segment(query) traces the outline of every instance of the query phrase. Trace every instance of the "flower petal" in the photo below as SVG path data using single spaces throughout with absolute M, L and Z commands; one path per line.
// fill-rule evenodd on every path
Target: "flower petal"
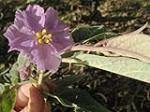
M 57 50 L 58 54 L 62 54 L 63 53 L 67 50 L 71 48 L 73 44 L 73 41 L 71 37 L 69 32 L 66 31 L 64 32 L 55 33 L 53 36 L 53 39 L 52 44 L 55 48 Z
M 51 30 L 57 26 L 58 22 L 58 12 L 54 9 L 51 7 L 47 9 L 45 13 L 45 25 L 44 25 L 46 29 Z
M 12 50 L 23 51 L 28 52 L 26 51 L 30 52 L 30 48 L 31 49 L 33 45 L 33 41 L 34 41 L 32 37 L 33 37 L 33 33 L 31 32 L 27 29 L 25 27 L 21 29 L 18 29 L 15 25 L 11 25 L 8 29 L 4 35 L 8 40 L 9 42 L 10 47 L 10 51 Z
M 32 54 L 34 58 L 33 59 L 34 63 L 36 64 L 38 68 L 44 71 L 47 70 L 49 70 L 53 73 L 57 71 L 59 66 L 61 62 L 61 61 L 60 57 L 56 55 L 53 51 L 56 51 L 53 49 L 54 48 L 48 45 L 39 45 L 38 48 L 32 50 L 31 53 Z
M 54 28 L 49 30 L 49 31 L 53 33 L 57 33 L 65 31 L 69 31 L 69 27 L 67 25 L 60 21 L 59 20 Z
M 18 28 L 22 28 L 20 27 L 24 26 L 36 32 L 37 31 L 41 30 L 44 25 L 45 21 L 44 9 L 38 5 L 32 5 L 34 6 L 29 5 L 26 9 L 27 10 L 23 11 L 18 10 L 16 13 L 15 20 L 14 24 L 18 26 Z

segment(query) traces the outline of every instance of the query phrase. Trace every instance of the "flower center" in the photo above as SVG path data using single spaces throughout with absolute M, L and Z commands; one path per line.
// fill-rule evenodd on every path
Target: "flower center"
M 37 40 L 39 44 L 48 44 L 52 42 L 52 34 L 51 33 L 47 33 L 49 32 L 45 29 L 41 29 L 43 30 L 39 32 L 36 32 L 36 34 Z

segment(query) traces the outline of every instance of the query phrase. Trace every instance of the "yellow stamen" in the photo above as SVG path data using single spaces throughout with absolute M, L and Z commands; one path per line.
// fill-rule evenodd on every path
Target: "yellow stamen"
M 38 40 L 39 45 L 40 44 L 44 43 L 43 42 L 43 41 L 40 37 Z
M 42 36 L 41 32 L 37 32 L 36 35 L 37 38 L 41 38 Z
M 46 28 L 45 30 L 44 28 L 41 32 L 37 32 L 36 35 L 37 39 L 39 44 L 48 44 L 52 42 L 52 34 L 47 32 Z
M 44 41 L 47 45 L 50 41 L 49 39 L 45 39 Z
M 50 40 L 52 38 L 52 34 L 49 33 L 47 36 Z
M 47 34 L 47 30 L 45 29 L 43 29 L 41 33 L 43 34 L 41 35 L 43 35 Z

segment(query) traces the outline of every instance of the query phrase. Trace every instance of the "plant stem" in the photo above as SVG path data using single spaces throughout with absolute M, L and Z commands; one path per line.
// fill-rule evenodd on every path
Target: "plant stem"
M 90 46 L 82 45 L 78 45 L 71 48 L 73 49 L 70 50 L 75 51 L 90 51 L 88 52 L 92 51 L 93 52 L 104 53 L 104 55 L 109 56 L 122 56 L 134 58 L 147 62 L 150 62 L 150 57 L 143 55 L 137 52 L 131 51 L 125 49 L 113 47 L 98 47 Z
M 40 70 L 39 73 L 38 81 L 38 85 L 41 85 L 42 84 L 43 76 L 43 71 Z

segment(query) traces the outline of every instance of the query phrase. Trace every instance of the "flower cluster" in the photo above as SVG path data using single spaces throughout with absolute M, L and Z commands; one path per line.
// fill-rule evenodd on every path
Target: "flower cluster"
M 67 50 L 70 49 L 73 44 L 73 41 L 70 35 L 68 26 L 67 26 L 59 20 L 58 16 L 58 12 L 51 7 L 44 11 L 44 9 L 38 5 L 30 5 L 23 11 L 20 10 L 16 11 L 16 13 L 14 23 L 9 27 L 4 35 L 8 40 L 9 42 L 10 47 L 10 51 L 15 50 L 19 51 L 28 57 L 31 61 L 32 62 L 36 64 L 38 69 L 43 70 L 49 70 L 53 72 L 57 71 L 61 61 L 61 56 L 59 56 Z

